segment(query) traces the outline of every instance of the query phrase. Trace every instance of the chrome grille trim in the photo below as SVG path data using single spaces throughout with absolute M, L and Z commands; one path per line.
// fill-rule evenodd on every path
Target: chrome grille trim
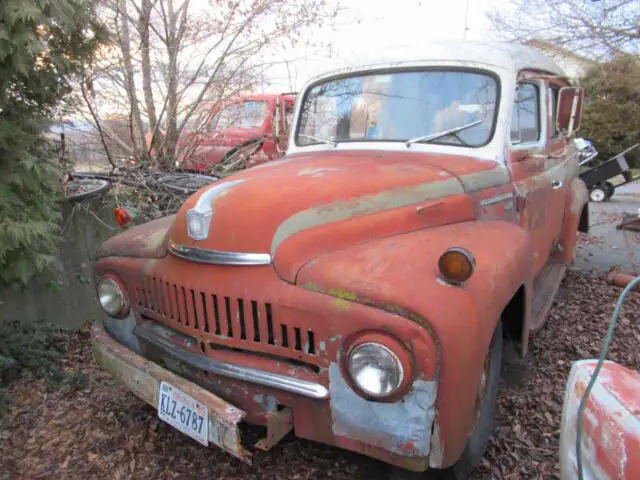
M 195 368 L 222 376 L 283 390 L 313 399 L 324 399 L 329 397 L 329 390 L 321 384 L 295 378 L 220 361 L 191 352 L 176 345 L 170 340 L 155 332 L 150 328 L 139 325 L 134 328 L 134 334 L 140 338 L 166 351 L 171 355 Z
M 232 252 L 212 250 L 195 247 L 189 247 L 169 241 L 169 251 L 174 255 L 183 259 L 199 263 L 226 265 L 248 266 L 255 265 L 267 265 L 271 263 L 271 255 L 267 253 L 254 253 Z

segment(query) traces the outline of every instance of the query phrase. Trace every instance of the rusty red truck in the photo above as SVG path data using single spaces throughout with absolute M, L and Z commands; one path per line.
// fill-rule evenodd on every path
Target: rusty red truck
M 582 94 L 552 60 L 526 47 L 511 44 L 466 42 L 425 44 L 416 55 L 356 60 L 312 79 L 299 93 L 287 153 L 282 159 L 251 168 L 202 189 L 187 200 L 177 214 L 129 230 L 103 244 L 95 266 L 97 294 L 105 315 L 92 329 L 93 348 L 99 364 L 157 410 L 160 418 L 203 444 L 214 445 L 249 463 L 252 455 L 241 443 L 242 423 L 266 426 L 266 436 L 255 447 L 269 450 L 287 433 L 374 457 L 390 465 L 396 478 L 412 478 L 429 469 L 447 469 L 464 479 L 482 458 L 491 430 L 503 345 L 511 342 L 519 353 L 526 354 L 530 333 L 542 326 L 566 267 L 574 260 L 577 232 L 588 228 L 588 193 L 580 178 L 573 132 L 579 126 Z
M 241 164 L 242 167 L 248 167 L 279 158 L 286 150 L 295 101 L 295 94 L 256 94 L 234 99 L 221 105 L 205 106 L 204 118 L 196 132 L 187 132 L 181 136 L 178 146 L 178 153 L 176 166 L 186 171 L 199 172 L 209 172 L 212 166 L 225 163 Z

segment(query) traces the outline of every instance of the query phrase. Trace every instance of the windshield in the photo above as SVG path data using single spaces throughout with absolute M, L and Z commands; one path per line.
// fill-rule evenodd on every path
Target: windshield
M 340 78 L 314 86 L 306 95 L 301 111 L 300 122 L 296 137 L 296 145 L 303 146 L 325 143 L 356 141 L 401 141 L 413 143 L 424 142 L 478 147 L 488 143 L 492 135 L 497 104 L 497 79 L 487 74 L 465 71 L 439 71 L 407 71 Z M 452 132 L 444 135 L 438 134 L 448 131 Z
M 264 101 L 248 101 L 244 102 L 231 104 L 225 107 L 214 116 L 211 121 L 211 128 L 216 129 L 241 128 L 256 128 L 262 126 L 268 113 L 268 103 Z

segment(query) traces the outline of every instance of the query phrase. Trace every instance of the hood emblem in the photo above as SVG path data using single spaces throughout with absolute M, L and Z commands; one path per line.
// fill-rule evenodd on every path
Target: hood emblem
M 211 220 L 213 213 L 213 209 L 216 199 L 222 196 L 235 186 L 245 181 L 245 178 L 218 184 L 211 187 L 202 194 L 194 207 L 189 210 L 186 215 L 187 219 L 187 232 L 189 237 L 193 240 L 203 240 L 208 238 Z

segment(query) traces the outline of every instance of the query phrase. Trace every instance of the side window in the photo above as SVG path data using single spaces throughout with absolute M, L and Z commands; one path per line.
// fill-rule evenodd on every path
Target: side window
M 556 138 L 560 136 L 561 132 L 557 130 L 556 124 L 557 108 L 559 91 L 560 87 L 553 85 L 549 89 L 550 102 L 551 114 L 551 124 L 550 126 L 551 138 Z
M 516 100 L 514 105 L 511 126 L 511 140 L 513 144 L 537 141 L 540 137 L 539 91 L 537 86 L 529 83 L 524 83 L 518 86 L 516 94 Z

